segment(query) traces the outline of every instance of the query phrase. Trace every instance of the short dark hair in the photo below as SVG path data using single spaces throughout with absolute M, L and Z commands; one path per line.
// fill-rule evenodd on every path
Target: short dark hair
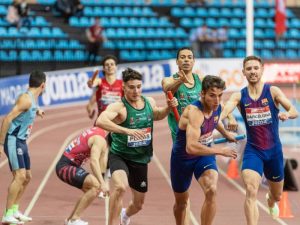
M 264 64 L 262 59 L 261 58 L 257 56 L 251 55 L 252 56 L 248 56 L 244 58 L 243 63 L 243 68 L 247 62 L 251 60 L 255 60 L 259 62 L 260 62 L 260 63 L 263 67 Z
M 110 59 L 114 60 L 116 65 L 117 65 L 118 61 L 116 57 L 113 55 L 107 55 L 102 59 L 101 64 L 103 67 L 105 63 L 105 62 Z
M 203 80 L 202 83 L 202 91 L 206 92 L 207 91 L 211 88 L 216 88 L 225 90 L 226 88 L 225 81 L 218 76 L 212 75 L 206 75 Z
M 133 68 L 128 68 L 122 72 L 122 76 L 123 82 L 126 82 L 130 80 L 142 80 L 142 73 L 141 75 L 138 71 L 131 69 Z
M 37 88 L 38 87 L 43 83 L 46 82 L 46 74 L 44 72 L 37 70 L 35 70 L 30 73 L 29 82 L 29 87 Z
M 193 54 L 193 59 L 194 57 L 194 53 L 192 49 L 193 48 L 187 47 L 184 47 L 180 48 L 177 52 L 177 54 L 176 59 L 180 58 L 179 57 L 180 52 L 184 50 L 188 50 L 192 52 Z

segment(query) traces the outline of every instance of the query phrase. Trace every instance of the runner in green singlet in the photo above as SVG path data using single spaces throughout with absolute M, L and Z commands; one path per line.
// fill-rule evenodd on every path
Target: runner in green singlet
M 109 225 L 113 225 L 118 224 L 117 219 L 121 210 L 121 220 L 119 224 L 123 225 L 128 225 L 130 221 L 130 217 L 140 211 L 143 205 L 148 186 L 148 177 L 147 179 L 148 164 L 151 160 L 153 152 L 152 141 L 153 143 L 153 121 L 165 118 L 169 113 L 171 107 L 177 107 L 177 99 L 168 100 L 168 106 L 162 107 L 157 107 L 154 99 L 149 97 L 145 97 L 141 95 L 142 89 L 142 75 L 138 72 L 129 68 L 122 72 L 123 78 L 123 82 L 124 96 L 121 102 L 111 103 L 104 112 L 102 112 L 96 122 L 97 125 L 108 131 L 112 132 L 112 141 L 109 156 L 109 163 L 112 176 L 112 186 L 109 205 Z M 122 199 L 128 186 L 130 186 L 132 193 L 132 200 L 127 208 L 122 209 Z

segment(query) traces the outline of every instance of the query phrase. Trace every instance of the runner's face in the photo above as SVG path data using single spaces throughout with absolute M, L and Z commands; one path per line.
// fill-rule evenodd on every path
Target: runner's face
M 113 59 L 109 59 L 105 61 L 103 68 L 103 70 L 105 74 L 105 76 L 115 76 L 117 67 L 115 61 Z
M 208 108 L 209 110 L 213 110 L 213 111 L 217 110 L 218 107 L 221 101 L 221 100 L 223 93 L 223 89 L 220 89 L 215 87 L 213 88 L 209 88 L 208 91 L 204 92 L 201 92 L 201 98 L 203 99 L 204 103 Z
M 187 49 L 180 51 L 178 58 L 176 61 L 176 62 L 178 66 L 179 70 L 188 71 L 192 71 L 195 62 L 194 57 L 192 51 L 191 51 Z
M 263 67 L 261 63 L 259 61 L 255 60 L 250 60 L 246 62 L 243 69 L 243 73 L 246 78 L 247 79 L 249 84 L 254 84 L 258 83 L 261 79 L 263 72 Z
M 140 80 L 130 80 L 124 83 L 124 95 L 125 95 L 127 100 L 130 101 L 135 102 L 139 100 L 140 100 L 142 91 L 142 81 Z

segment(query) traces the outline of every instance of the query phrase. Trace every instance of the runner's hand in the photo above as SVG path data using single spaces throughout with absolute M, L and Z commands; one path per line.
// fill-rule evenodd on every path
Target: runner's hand
M 101 185 L 100 189 L 103 193 L 103 197 L 109 197 L 109 189 L 107 184 L 105 183 L 104 183 L 102 184 Z
M 234 159 L 237 157 L 237 153 L 233 148 L 229 147 L 226 147 L 222 148 L 222 153 L 220 154 L 226 157 L 230 157 Z
M 86 107 L 88 115 L 90 119 L 93 119 L 95 114 L 95 109 L 94 111 L 93 107 L 89 104 L 88 103 Z
M 38 109 L 36 113 L 38 117 L 39 115 L 42 119 L 44 117 L 45 113 L 45 111 L 41 109 Z
M 0 159 L 3 153 L 4 146 L 1 144 L 0 145 Z
M 171 100 L 167 99 L 167 103 L 170 108 L 177 107 L 178 106 L 178 102 L 176 97 L 173 97 Z
M 127 129 L 127 135 L 129 136 L 133 136 L 138 139 L 141 140 L 146 138 L 146 136 L 143 130 L 137 129 Z
M 289 113 L 287 112 L 279 112 L 278 117 L 281 121 L 285 121 L 289 119 Z
M 230 131 L 236 131 L 238 127 L 238 124 L 235 118 L 228 118 L 228 122 L 227 129 Z
M 194 83 L 188 79 L 184 71 L 182 70 L 181 70 L 176 74 L 178 75 L 178 79 L 180 79 L 183 83 L 187 83 L 192 85 Z

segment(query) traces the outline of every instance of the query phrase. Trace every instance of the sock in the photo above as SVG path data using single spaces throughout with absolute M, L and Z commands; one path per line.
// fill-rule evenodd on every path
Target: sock
M 13 213 L 17 212 L 19 209 L 19 205 L 18 204 L 14 204 L 12 207 Z
M 5 214 L 5 216 L 12 216 L 14 213 L 12 208 L 9 209 L 8 208 Z
M 129 218 L 126 213 L 126 209 L 125 209 L 123 210 L 122 211 L 123 216 L 122 214 L 123 218 L 125 218 L 127 220 Z

